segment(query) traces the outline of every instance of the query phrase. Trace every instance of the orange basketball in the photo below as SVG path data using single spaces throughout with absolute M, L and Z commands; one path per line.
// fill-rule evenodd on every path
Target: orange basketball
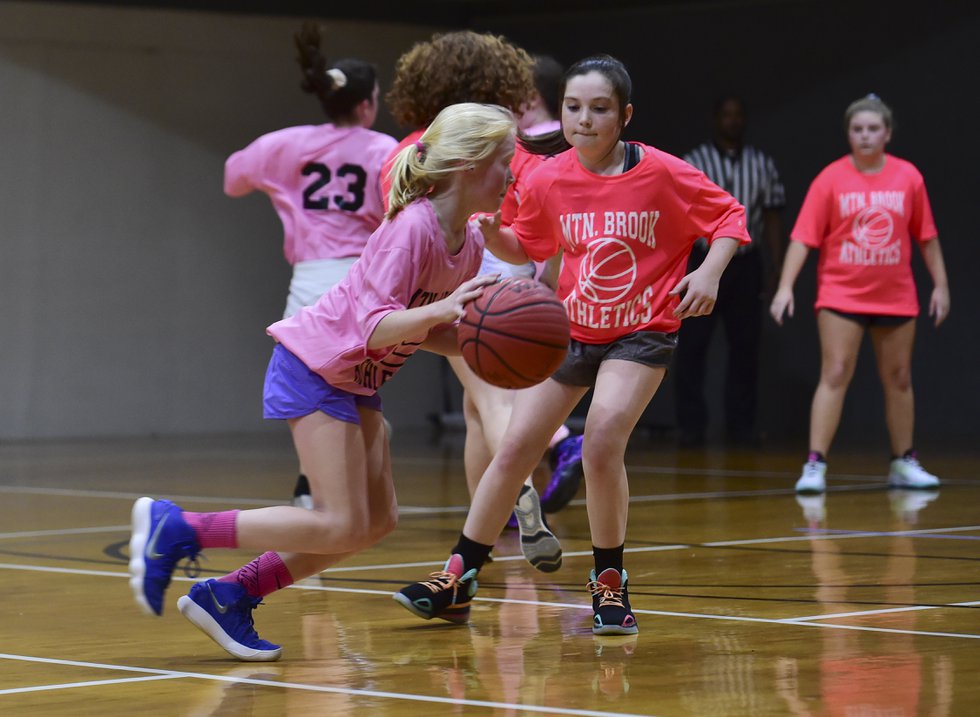
M 569 341 L 569 321 L 563 305 L 549 288 L 533 280 L 510 278 L 485 287 L 481 296 L 467 304 L 458 328 L 458 341 L 463 356 L 470 368 L 482 379 L 496 386 L 506 388 L 524 388 L 538 383 L 549 377 L 561 364 L 566 355 Z

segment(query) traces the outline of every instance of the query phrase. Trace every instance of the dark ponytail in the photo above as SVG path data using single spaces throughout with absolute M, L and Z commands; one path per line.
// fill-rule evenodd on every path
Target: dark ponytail
M 522 134 L 518 137 L 518 141 L 523 148 L 530 153 L 540 155 L 552 156 L 568 150 L 572 147 L 566 140 L 562 129 L 560 128 L 551 132 L 530 136 Z
M 302 90 L 317 96 L 327 117 L 334 121 L 351 119 L 355 107 L 365 100 L 372 99 L 377 80 L 374 66 L 359 59 L 341 59 L 329 65 L 321 50 L 321 35 L 319 25 L 312 21 L 305 21 L 294 37 L 298 53 L 297 61 L 303 73 Z

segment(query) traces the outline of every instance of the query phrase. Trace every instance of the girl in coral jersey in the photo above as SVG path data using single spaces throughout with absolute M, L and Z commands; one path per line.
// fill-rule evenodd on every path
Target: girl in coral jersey
M 845 112 L 845 126 L 852 153 L 828 165 L 811 184 L 791 235 L 778 288 L 771 305 L 771 314 L 781 326 L 784 316 L 794 315 L 793 286 L 811 248 L 820 250 L 816 307 L 821 351 L 821 375 L 811 406 L 810 451 L 795 489 L 802 494 L 825 492 L 826 456 L 840 420 L 845 394 L 853 374 L 864 333 L 870 333 L 885 397 L 885 417 L 893 453 L 888 480 L 893 488 L 936 489 L 940 479 L 921 468 L 913 446 L 914 403 L 911 382 L 911 358 L 919 306 L 910 263 L 913 241 L 917 242 L 934 284 L 928 311 L 937 327 L 949 313 L 950 297 L 942 253 L 923 179 L 913 164 L 884 152 L 892 133 L 892 111 L 878 96 L 869 95 L 852 103 Z
M 300 308 L 314 303 L 325 291 L 344 277 L 384 217 L 380 177 L 382 165 L 397 144 L 394 138 L 370 129 L 377 117 L 379 89 L 374 66 L 357 59 L 341 59 L 330 64 L 322 53 L 319 25 L 308 20 L 294 38 L 304 79 L 301 87 L 318 98 L 329 121 L 324 124 L 289 127 L 262 136 L 229 157 L 225 164 L 224 191 L 231 197 L 242 197 L 256 190 L 268 195 L 283 224 L 285 257 L 293 269 L 284 315 L 290 317 Z M 302 469 L 294 491 L 293 504 L 312 508 L 309 482 Z
M 397 515 L 388 444 L 377 391 L 420 346 L 441 353 L 458 353 L 454 322 L 495 276 L 477 276 L 484 245 L 479 229 L 468 220 L 475 212 L 496 212 L 511 179 L 508 166 L 513 154 L 516 126 L 512 113 L 495 105 L 461 104 L 443 110 L 420 140 L 397 157 L 388 218 L 375 232 L 347 276 L 314 303 L 267 329 L 277 341 L 265 380 L 264 416 L 288 421 L 299 458 L 307 470 L 315 494 L 330 497 L 310 510 L 289 506 L 214 513 L 189 513 L 167 500 L 139 499 L 133 507 L 130 549 L 130 584 L 137 602 L 147 614 L 161 614 L 164 594 L 177 561 L 208 548 L 239 548 L 268 551 L 230 575 L 197 583 L 177 604 L 182 614 L 233 656 L 248 661 L 278 660 L 282 648 L 257 637 L 251 614 L 264 596 L 320 571 L 376 543 L 396 526 Z
M 590 388 L 595 392 L 586 420 L 582 453 L 595 566 L 587 585 L 593 596 L 594 634 L 633 634 L 639 630 L 629 602 L 623 559 L 629 497 L 624 455 L 630 434 L 664 377 L 682 318 L 712 312 L 721 274 L 740 242 L 748 242 L 743 207 L 689 164 L 647 145 L 622 141 L 621 135 L 632 114 L 630 77 L 621 62 L 606 55 L 580 60 L 567 71 L 562 90 L 561 131 L 526 142 L 542 155 L 568 149 L 541 164 L 527 180 L 515 221 L 509 228 L 501 228 L 499 216 L 483 223 L 487 246 L 507 261 L 543 260 L 564 249 L 558 287 L 571 321 L 572 341 L 566 360 L 553 376 L 537 386 L 518 392 L 503 443 L 481 480 L 461 534 L 443 570 L 394 594 L 395 599 L 417 616 L 461 622 L 468 619 L 470 599 L 476 590 L 476 575 L 503 526 L 520 485 L 550 437 Z M 700 235 L 712 244 L 704 264 L 685 277 L 689 252 Z

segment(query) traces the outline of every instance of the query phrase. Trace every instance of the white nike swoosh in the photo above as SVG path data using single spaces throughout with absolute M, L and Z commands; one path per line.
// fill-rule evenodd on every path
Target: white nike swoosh
M 221 615 L 227 612 L 229 605 L 221 605 L 216 598 L 210 585 L 208 585 L 208 589 L 215 607 Z
M 145 552 L 146 555 L 149 559 L 154 560 L 164 557 L 163 554 L 156 552 L 155 547 L 160 534 L 169 516 L 168 512 L 158 524 L 152 535 L 150 540 L 146 547 Z

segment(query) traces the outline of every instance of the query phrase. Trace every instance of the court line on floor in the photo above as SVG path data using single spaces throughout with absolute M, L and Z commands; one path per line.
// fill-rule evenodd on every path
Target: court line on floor
M 980 639 L 980 634 L 940 632 L 834 624 L 824 624 L 816 622 L 801 621 L 801 618 L 767 618 L 673 611 L 638 609 L 634 607 L 633 612 L 639 615 L 647 615 L 661 617 L 673 617 L 784 625 L 796 625 L 829 629 L 843 629 L 922 636 L 931 636 L 967 639 Z M 557 607 L 592 610 L 591 604 L 565 603 L 523 600 L 507 598 L 497 598 L 475 597 L 474 601 L 514 604 L 522 604 L 541 607 Z M 916 606 L 916 609 L 926 610 L 967 605 L 966 602 L 946 605 Z M 854 617 L 863 617 L 864 613 L 856 612 L 850 614 Z M 869 611 L 870 615 L 880 611 Z
M 851 612 L 828 614 L 821 614 L 783 619 L 783 622 L 790 623 L 856 617 L 862 617 L 935 609 L 935 606 L 919 605 L 914 606 L 910 606 Z M 943 607 L 972 607 L 980 605 L 980 601 L 967 601 L 969 602 L 952 603 L 941 606 Z
M 262 679 L 216 675 L 206 673 L 148 668 L 127 665 L 123 666 L 110 664 L 0 653 L 0 660 L 9 660 L 117 671 L 144 673 L 159 679 L 192 679 L 253 685 L 267 687 L 347 695 L 357 697 L 389 699 L 416 702 L 488 708 L 547 714 L 556 714 L 580 717 L 656 717 L 651 714 L 644 714 L 600 711 L 516 703 L 451 698 L 374 690 L 369 690 Z M 141 678 L 120 679 L 119 683 L 135 681 Z M 31 691 L 40 691 L 44 687 L 37 687 Z
M 57 529 L 47 530 L 27 531 L 0 533 L 0 539 L 10 539 L 76 535 L 109 532 L 116 532 L 129 531 L 132 527 L 127 523 L 126 525 L 106 526 L 102 526 L 83 528 Z
M 152 675 L 148 676 L 124 678 L 105 680 L 94 680 L 81 682 L 44 685 L 37 685 L 28 687 L 4 689 L 0 690 L 0 696 L 14 694 L 78 688 L 78 687 L 101 686 L 163 680 L 180 679 L 180 675 Z
M 633 607 L 634 613 L 644 615 L 770 624 L 794 625 L 832 629 L 847 629 L 873 632 L 972 639 L 980 639 L 980 634 L 954 633 L 820 623 L 812 617 L 782 618 L 762 618 L 758 617 L 641 609 Z M 473 602 L 482 602 L 504 604 L 522 604 L 540 607 L 553 608 L 592 609 L 589 603 L 566 603 L 550 601 L 534 601 L 509 598 L 475 597 Z M 380 596 L 390 596 L 392 591 L 361 588 L 328 586 L 311 584 L 306 580 L 286 588 L 322 592 L 331 592 Z M 129 577 L 128 573 L 113 573 L 105 571 L 91 571 L 0 563 L 0 569 L 9 569 L 56 573 L 79 574 L 103 577 Z M 965 603 L 953 603 L 913 607 L 918 610 L 932 610 L 969 605 Z M 877 614 L 877 610 L 849 613 L 848 617 L 860 617 Z M 199 579 L 180 576 L 173 576 L 172 581 L 196 583 Z
M 764 538 L 729 540 L 700 543 L 683 543 L 625 548 L 624 553 L 642 553 L 694 549 L 706 547 L 732 547 L 789 542 L 801 542 L 850 539 L 864 537 L 881 537 L 883 533 L 859 531 L 783 536 Z M 334 573 L 368 571 L 409 567 L 441 566 L 445 561 L 423 561 L 425 562 L 379 564 L 335 567 L 326 569 L 323 573 Z M 974 525 L 904 531 L 893 535 L 944 538 L 936 533 L 943 533 L 969 531 L 980 531 L 980 525 Z M 495 555 L 494 562 L 525 561 L 524 555 Z M 578 557 L 593 557 L 591 549 L 581 551 L 563 551 L 563 558 Z M 947 536 L 952 539 L 959 536 Z
M 43 495 L 63 497 L 100 498 L 135 500 L 146 495 L 147 493 L 77 489 L 46 488 L 22 486 L 6 486 L 0 485 L 0 493 L 35 495 Z M 207 496 L 175 495 L 167 498 L 176 502 L 210 503 L 224 505 L 235 505 L 240 504 L 260 506 L 282 505 L 286 502 L 269 499 L 243 498 L 230 498 Z
M 748 490 L 710 491 L 639 495 L 631 495 L 630 503 L 664 502 L 688 500 L 708 500 L 749 497 L 790 496 L 796 495 L 792 485 L 784 488 L 764 488 Z M 21 486 L 0 486 L 0 493 L 70 497 L 133 500 L 143 497 L 146 493 L 76 489 L 48 488 Z M 188 495 L 166 495 L 168 499 L 178 503 L 196 503 L 226 505 L 244 505 L 261 507 L 286 504 L 286 501 L 274 499 Z M 398 511 L 404 515 L 465 514 L 468 510 L 468 505 L 440 506 L 423 506 L 401 505 Z M 885 489 L 875 476 L 846 476 L 850 479 L 875 482 L 850 486 L 836 486 L 828 489 L 828 493 L 865 491 Z M 574 499 L 568 505 L 584 506 L 586 501 L 582 499 Z

